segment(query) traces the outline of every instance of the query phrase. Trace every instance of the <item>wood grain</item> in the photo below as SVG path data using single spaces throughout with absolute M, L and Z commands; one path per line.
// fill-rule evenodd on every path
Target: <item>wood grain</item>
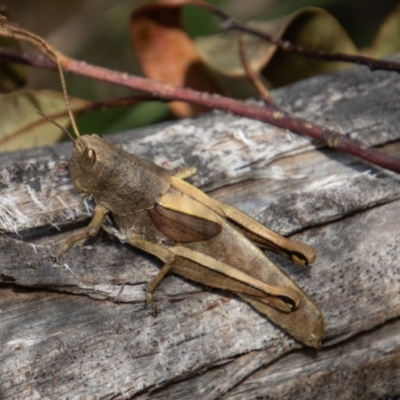
M 326 337 L 321 352 L 305 349 L 235 296 L 200 286 L 171 275 L 167 277 L 154 295 L 160 312 L 156 318 L 150 316 L 144 302 L 143 286 L 156 274 L 160 264 L 156 259 L 126 245 L 105 233 L 73 249 L 55 264 L 50 257 L 65 238 L 88 223 L 93 205 L 73 192 L 67 169 L 70 144 L 0 155 L 0 255 L 0 310 L 1 314 L 0 337 L 0 399 L 191 399 L 195 398 L 270 399 L 380 399 L 400 394 L 400 339 L 398 334 L 400 319 L 400 262 L 399 247 L 400 181 L 398 176 L 351 157 L 320 146 L 289 132 L 255 121 L 215 112 L 194 120 L 186 120 L 113 136 L 110 140 L 123 144 L 124 148 L 170 169 L 193 165 L 200 171 L 192 181 L 217 198 L 237 206 L 274 230 L 317 247 L 319 258 L 311 268 L 302 269 L 275 255 L 274 260 L 292 276 L 322 310 L 326 321 Z M 364 142 L 398 154 L 400 133 L 400 83 L 398 75 L 358 68 L 332 75 L 313 78 L 274 92 L 274 98 L 282 107 L 310 120 L 323 124 Z

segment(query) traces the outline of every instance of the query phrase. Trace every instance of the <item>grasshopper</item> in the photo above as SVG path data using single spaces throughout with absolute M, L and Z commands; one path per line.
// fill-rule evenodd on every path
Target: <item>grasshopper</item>
M 169 271 L 191 280 L 211 287 L 233 292 L 300 342 L 315 348 L 320 348 L 324 330 L 324 320 L 321 312 L 300 288 L 261 251 L 260 246 L 286 256 L 297 264 L 308 265 L 316 259 L 316 251 L 308 245 L 285 238 L 267 228 L 246 214 L 232 206 L 212 198 L 185 181 L 194 171 L 184 170 L 172 175 L 165 169 L 114 146 L 97 135 L 80 135 L 69 105 L 62 68 L 56 52 L 40 37 L 16 27 L 5 25 L 3 20 L 1 33 L 31 42 L 49 54 L 57 62 L 67 108 L 75 134 L 75 138 L 67 131 L 73 145 L 69 168 L 70 176 L 74 187 L 80 195 L 92 196 L 96 204 L 92 220 L 84 232 L 69 238 L 59 251 L 58 258 L 77 242 L 98 234 L 107 214 L 111 214 L 116 227 L 124 236 L 129 244 L 153 255 L 160 259 L 164 265 L 146 289 L 146 302 L 153 306 L 152 294 Z

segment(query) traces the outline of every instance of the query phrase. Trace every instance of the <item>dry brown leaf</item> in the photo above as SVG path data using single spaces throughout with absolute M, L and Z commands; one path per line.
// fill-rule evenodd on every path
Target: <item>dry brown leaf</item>
M 69 125 L 69 118 L 66 112 L 66 108 L 63 95 L 60 93 L 48 90 L 35 91 L 31 90 L 24 90 L 0 96 L 0 151 L 10 151 L 29 148 L 39 146 L 51 145 L 58 141 L 63 134 L 59 129 L 46 120 L 35 111 L 37 109 L 41 111 L 46 115 L 65 127 Z M 69 99 L 72 111 L 84 108 L 89 103 L 80 99 L 70 97 Z
M 181 12 L 182 6 L 187 5 L 200 4 L 195 0 L 164 0 L 140 7 L 132 13 L 130 24 L 130 34 L 132 46 L 145 75 L 153 79 L 159 80 L 176 86 L 187 87 L 206 92 L 221 93 L 221 89 L 211 74 L 204 65 L 191 39 L 186 33 L 183 26 Z M 203 107 L 181 102 L 174 102 L 170 105 L 173 112 L 180 117 L 194 116 L 207 110 Z
M 203 91 L 222 93 L 221 86 L 231 95 L 248 96 L 256 93 L 245 77 L 246 73 L 241 60 L 238 45 L 238 32 L 230 32 L 192 39 L 184 31 L 181 16 L 182 7 L 186 5 L 198 5 L 205 4 L 198 0 L 162 0 L 143 6 L 131 14 L 131 39 L 134 50 L 146 76 L 178 86 L 184 86 Z M 357 49 L 343 28 L 335 18 L 323 9 L 309 7 L 298 11 L 288 16 L 272 21 L 259 21 L 249 22 L 251 26 L 310 50 L 356 54 Z M 282 51 L 272 44 L 262 39 L 249 35 L 243 35 L 245 52 L 249 67 L 256 73 L 261 72 L 264 84 L 268 87 L 279 86 L 315 75 L 349 67 L 347 63 L 322 61 Z M 198 106 L 192 106 L 182 103 L 172 103 L 172 110 L 179 116 L 194 116 L 200 111 Z M 220 81 L 216 84 L 216 76 Z

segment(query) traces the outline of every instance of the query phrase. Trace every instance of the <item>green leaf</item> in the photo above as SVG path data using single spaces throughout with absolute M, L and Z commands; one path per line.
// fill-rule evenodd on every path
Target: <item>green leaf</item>
M 309 7 L 302 9 L 286 17 L 270 21 L 254 21 L 247 24 L 251 26 L 309 50 L 330 52 L 357 53 L 357 49 L 344 29 L 335 18 L 323 9 Z M 244 35 L 244 44 L 247 61 L 253 70 L 262 74 L 272 86 L 279 86 L 322 73 L 326 73 L 336 70 L 350 66 L 342 62 L 328 62 L 301 56 L 280 50 L 274 45 L 261 39 L 248 35 Z M 239 54 L 238 39 L 238 32 L 227 32 L 206 37 L 195 38 L 195 45 L 204 62 L 211 68 L 227 76 L 236 77 L 246 76 Z
M 46 90 L 35 91 L 33 90 L 24 90 L 0 96 L 0 151 L 10 151 L 29 148 L 39 146 L 52 145 L 60 139 L 63 134 L 60 130 L 37 113 L 36 110 L 39 110 L 49 117 L 53 119 L 61 125 L 67 127 L 70 123 L 65 104 L 63 94 L 54 91 Z M 78 111 L 88 105 L 88 102 L 70 96 L 69 100 L 72 111 Z

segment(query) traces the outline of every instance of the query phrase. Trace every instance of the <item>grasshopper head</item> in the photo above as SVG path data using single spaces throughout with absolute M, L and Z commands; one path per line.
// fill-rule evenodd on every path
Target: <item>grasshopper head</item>
M 106 142 L 97 135 L 94 134 L 77 137 L 74 142 L 72 155 L 69 165 L 71 179 L 76 190 L 81 194 L 92 194 L 94 187 L 100 176 L 106 161 L 105 146 L 107 146 Z

